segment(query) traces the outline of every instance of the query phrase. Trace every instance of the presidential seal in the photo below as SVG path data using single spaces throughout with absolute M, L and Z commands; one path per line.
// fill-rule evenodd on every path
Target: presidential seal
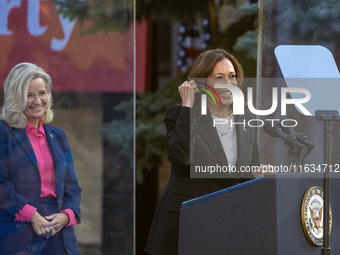
M 324 195 L 323 191 L 320 187 L 314 186 L 308 189 L 305 193 L 303 197 L 301 208 L 301 220 L 304 232 L 307 239 L 312 245 L 319 246 L 323 245 L 323 209 L 324 201 L 323 197 Z M 331 234 L 332 220 L 332 213 L 330 208 L 329 215 L 330 213 L 329 222 L 330 226 L 329 231 Z

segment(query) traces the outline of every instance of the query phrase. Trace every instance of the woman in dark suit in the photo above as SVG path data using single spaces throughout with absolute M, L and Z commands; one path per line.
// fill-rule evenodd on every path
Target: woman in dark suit
M 65 255 L 81 254 L 72 225 L 73 226 L 80 222 L 80 203 L 81 191 L 76 176 L 69 144 L 63 131 L 48 124 L 53 120 L 51 86 L 51 78 L 44 70 L 31 63 L 21 63 L 14 67 L 8 76 L 4 84 L 4 102 L 0 124 L 0 250 L 2 255 L 24 254 Z
M 263 176 L 261 172 L 254 173 L 248 172 L 238 172 L 226 173 L 224 178 L 196 178 L 190 178 L 190 168 L 197 166 L 204 168 L 204 166 L 231 166 L 238 170 L 242 166 L 259 166 L 259 154 L 256 135 L 256 128 L 246 128 L 242 125 L 230 125 L 231 121 L 242 123 L 245 119 L 245 124 L 250 119 L 255 119 L 254 115 L 247 110 L 244 115 L 233 116 L 232 111 L 233 97 L 229 89 L 216 89 L 223 105 L 215 104 L 212 98 L 208 97 L 207 104 L 209 110 L 206 115 L 202 115 L 199 106 L 200 93 L 199 89 L 202 84 L 189 79 L 203 78 L 209 86 L 220 83 L 228 83 L 240 87 L 243 74 L 241 66 L 233 56 L 222 49 L 204 51 L 194 63 L 188 80 L 178 88 L 183 104 L 170 107 L 165 116 L 165 122 L 169 147 L 169 158 L 172 164 L 170 178 L 164 190 L 157 207 L 146 248 L 146 252 L 159 255 L 178 254 L 179 214 L 182 202 L 226 188 L 252 178 Z M 227 124 L 213 126 L 214 119 L 224 120 Z

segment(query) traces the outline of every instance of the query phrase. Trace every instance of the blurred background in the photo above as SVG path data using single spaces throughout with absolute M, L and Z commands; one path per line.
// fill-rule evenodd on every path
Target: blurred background
M 76 172 L 82 191 L 81 212 L 81 223 L 75 227 L 76 235 L 83 255 L 112 254 L 133 254 L 134 181 L 133 161 L 129 155 L 133 155 L 133 120 L 134 110 L 132 104 L 127 104 L 124 109 L 115 109 L 122 102 L 130 102 L 134 97 L 134 6 L 133 1 L 125 1 L 118 5 L 95 1 L 74 1 L 64 2 L 15 0 L 17 1 L 0 1 L 0 78 L 2 85 L 13 66 L 21 62 L 32 62 L 43 68 L 52 77 L 52 89 L 54 116 L 53 125 L 65 131 L 72 151 Z M 113 146 L 111 142 L 105 138 L 105 125 L 113 120 L 118 121 L 122 119 L 126 122 L 120 127 L 126 134 L 124 138 L 124 146 Z M 109 29 L 99 28 L 96 24 L 96 17 L 101 16 L 104 9 L 106 14 L 119 17 L 115 23 L 110 22 Z M 3 103 L 3 88 L 1 84 L 1 106 Z
M 39 1 L 14 0 L 0 2 L 0 78 L 2 84 L 14 65 L 25 61 L 35 63 L 45 69 L 52 77 L 55 118 L 52 124 L 66 131 L 70 143 L 80 184 L 83 189 L 81 206 L 82 214 L 82 223 L 76 227 L 76 232 L 83 254 L 143 254 L 156 205 L 170 174 L 170 164 L 167 158 L 166 132 L 163 120 L 167 108 L 181 102 L 176 88 L 186 80 L 190 67 L 197 56 L 206 49 L 221 47 L 233 54 L 243 66 L 246 78 L 283 78 L 274 54 L 275 47 L 283 44 L 322 45 L 330 49 L 339 67 L 340 55 L 339 39 L 340 27 L 340 4 L 334 0 L 269 0 L 265 1 L 229 0 L 174 0 L 168 1 L 146 0 L 99 0 Z M 290 107 L 284 119 L 293 118 L 300 121 L 296 131 L 305 133 L 316 145 L 305 163 L 322 163 L 323 151 L 322 124 L 311 118 L 304 117 Z M 276 140 L 260 132 L 261 161 L 275 165 L 291 163 L 292 159 L 282 141 Z M 254 85 L 254 100 L 258 109 L 269 109 L 272 102 L 271 89 L 285 84 L 266 84 L 259 82 Z M 339 159 L 340 143 L 333 142 L 333 162 Z M 280 108 L 270 117 L 282 119 Z M 340 129 L 333 128 L 333 134 L 336 138 Z M 1 85 L 0 98 L 3 102 L 3 93 Z

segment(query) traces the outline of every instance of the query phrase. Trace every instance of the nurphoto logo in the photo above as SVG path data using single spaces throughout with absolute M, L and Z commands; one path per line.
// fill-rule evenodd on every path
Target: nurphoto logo
M 286 116 L 286 108 L 288 104 L 295 105 L 304 115 L 309 116 L 313 115 L 302 105 L 309 101 L 311 97 L 311 93 L 307 89 L 301 88 L 295 88 L 281 87 L 281 115 Z M 227 84 L 215 84 L 215 88 L 225 88 L 230 90 L 233 97 L 233 115 L 244 115 L 244 95 L 241 89 L 235 85 Z M 270 109 L 264 110 L 260 110 L 256 109 L 253 105 L 253 98 L 252 100 L 253 91 L 252 87 L 247 87 L 247 102 L 249 110 L 255 115 L 264 116 L 272 114 L 277 108 L 278 104 L 278 88 L 274 87 L 272 89 L 272 105 Z M 201 114 L 206 116 L 207 112 L 207 95 L 202 93 L 201 98 Z M 260 119 L 253 119 L 248 121 L 248 126 L 253 127 L 261 127 L 264 125 L 264 121 Z M 285 127 L 294 127 L 298 124 L 296 120 L 292 119 L 286 119 L 281 121 L 281 124 Z M 287 98 L 287 93 L 301 93 L 305 95 L 305 97 L 296 99 Z M 218 94 L 214 88 L 204 83 L 196 82 L 203 85 L 210 89 L 217 97 L 222 105 L 221 99 Z M 220 119 L 214 119 L 214 128 L 216 124 L 226 124 L 228 120 Z M 207 89 L 199 88 L 207 93 L 213 100 L 216 106 L 217 105 L 216 101 L 212 94 Z M 272 126 L 275 126 L 274 122 L 280 119 L 266 119 L 264 120 L 272 122 Z M 235 122 L 230 125 L 241 124 L 246 125 L 245 121 L 239 123 Z M 255 122 L 260 123 L 255 126 Z M 294 122 L 292 123 L 289 126 L 289 122 Z

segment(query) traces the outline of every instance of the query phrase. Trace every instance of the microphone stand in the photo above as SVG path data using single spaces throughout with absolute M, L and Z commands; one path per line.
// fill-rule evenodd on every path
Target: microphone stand
M 308 146 L 308 148 L 305 153 L 300 164 L 302 167 L 303 165 L 303 163 L 305 159 L 309 154 L 311 151 L 315 146 L 313 144 L 312 146 Z
M 324 172 L 324 178 L 323 182 L 324 190 L 323 224 L 324 228 L 323 239 L 322 255 L 331 255 L 331 248 L 329 244 L 329 216 L 330 194 L 330 171 L 329 167 L 331 167 L 331 153 L 332 155 L 331 146 L 331 132 L 330 121 L 336 121 L 340 120 L 338 111 L 328 110 L 316 110 L 315 114 L 318 121 L 324 121 L 324 164 L 326 164 L 326 168 Z
M 298 170 L 298 164 L 299 158 L 301 151 L 301 147 L 296 146 L 293 144 L 292 144 L 289 149 L 288 152 L 289 155 L 293 156 L 293 160 L 295 165 L 295 171 L 294 171 L 295 173 L 297 168 Z

